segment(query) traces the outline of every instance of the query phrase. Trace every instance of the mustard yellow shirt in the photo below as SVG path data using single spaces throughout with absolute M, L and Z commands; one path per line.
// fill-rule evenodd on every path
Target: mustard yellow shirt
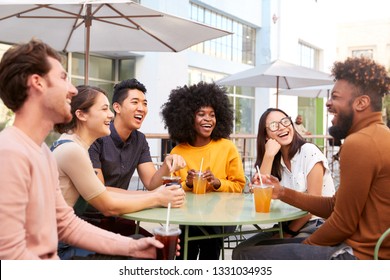
M 176 146 L 172 149 L 171 154 L 179 154 L 185 159 L 187 166 L 179 171 L 175 172 L 175 176 L 180 176 L 182 180 L 182 186 L 184 190 L 188 191 L 192 190 L 186 186 L 185 182 L 187 175 L 187 171 L 191 169 L 199 170 L 203 157 L 203 163 L 202 170 L 204 171 L 210 169 L 214 176 L 220 180 L 221 185 L 218 189 L 214 189 L 211 185 L 207 185 L 207 191 L 230 192 L 234 192 L 238 193 L 242 192 L 245 185 L 245 178 L 242 161 L 236 147 L 233 142 L 227 139 L 220 139 L 216 141 L 212 140 L 209 144 L 201 147 L 196 147 L 192 146 L 187 143 L 183 143 Z

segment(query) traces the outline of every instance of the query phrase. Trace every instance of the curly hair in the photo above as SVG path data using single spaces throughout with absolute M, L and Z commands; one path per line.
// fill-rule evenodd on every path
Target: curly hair
M 257 143 L 257 156 L 254 167 L 261 166 L 265 152 L 265 147 L 267 135 L 266 125 L 266 121 L 268 116 L 271 112 L 279 112 L 283 114 L 287 117 L 289 117 L 283 110 L 275 108 L 269 108 L 261 115 L 258 126 Z M 292 159 L 296 153 L 300 151 L 301 147 L 306 143 L 307 143 L 305 139 L 297 132 L 293 124 L 290 124 L 293 126 L 294 134 L 289 151 L 288 155 L 289 159 Z M 271 170 L 271 174 L 281 180 L 281 173 L 282 169 L 281 160 L 281 150 L 275 156 L 272 166 Z
M 348 58 L 343 62 L 335 62 L 332 69 L 332 74 L 335 78 L 335 80 L 345 80 L 356 87 L 355 96 L 368 95 L 371 100 L 371 108 L 375 111 L 382 111 L 382 98 L 384 95 L 389 93 L 390 87 L 390 79 L 384 66 L 381 65 L 370 59 L 363 57 L 357 58 Z
M 196 132 L 194 126 L 195 115 L 198 110 L 203 107 L 209 106 L 214 109 L 216 118 L 216 125 L 211 135 L 211 140 L 216 140 L 229 137 L 233 130 L 233 123 L 234 119 L 233 110 L 226 92 L 226 88 L 219 86 L 213 83 L 198 82 L 200 83 L 189 86 L 178 87 L 172 90 L 169 97 L 168 102 L 162 105 L 162 109 L 161 113 L 165 127 L 168 131 L 172 140 L 178 143 L 194 143 L 196 136 Z
M 6 51 L 0 63 L 0 96 L 6 106 L 14 112 L 18 111 L 23 105 L 27 98 L 28 87 L 27 82 L 30 75 L 37 74 L 44 77 L 51 69 L 51 65 L 48 59 L 50 57 L 61 62 L 62 58 L 59 53 L 48 45 L 37 39 L 31 39 L 28 43 L 22 44 L 16 44 Z
M 97 97 L 100 92 L 106 96 L 108 95 L 104 90 L 94 86 L 82 85 L 77 86 L 78 94 L 72 98 L 71 103 L 71 108 L 72 120 L 68 123 L 56 124 L 54 127 L 54 131 L 61 133 L 67 133 L 77 128 L 77 121 L 78 119 L 76 115 L 76 110 L 80 110 L 84 112 L 88 112 L 90 108 L 94 105 Z

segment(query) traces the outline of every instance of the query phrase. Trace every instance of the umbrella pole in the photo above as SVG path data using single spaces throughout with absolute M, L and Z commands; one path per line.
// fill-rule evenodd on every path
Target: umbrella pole
M 279 76 L 277 76 L 276 92 L 276 108 L 278 108 L 278 100 L 279 86 Z
M 89 69 L 89 56 L 90 36 L 90 28 L 92 23 L 91 12 L 91 4 L 87 4 L 86 6 L 85 25 L 85 48 L 84 67 L 85 68 L 84 75 L 84 84 L 87 85 L 88 85 Z

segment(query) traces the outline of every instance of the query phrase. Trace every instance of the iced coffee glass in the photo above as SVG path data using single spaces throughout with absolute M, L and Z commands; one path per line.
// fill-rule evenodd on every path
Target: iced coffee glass
M 153 232 L 154 235 L 157 240 L 164 244 L 164 248 L 158 248 L 156 249 L 157 257 L 158 260 L 174 260 L 176 255 L 178 240 L 180 233 L 181 235 L 181 230 L 178 228 L 169 227 L 168 230 L 163 226 L 164 227 L 159 227 L 154 229 Z
M 181 181 L 181 177 L 179 176 L 162 176 L 162 181 L 163 185 L 165 184 L 166 186 L 175 185 L 180 185 Z

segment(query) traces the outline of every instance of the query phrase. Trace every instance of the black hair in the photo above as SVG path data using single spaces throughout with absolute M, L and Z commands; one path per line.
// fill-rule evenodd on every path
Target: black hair
M 129 89 L 137 89 L 141 91 L 145 94 L 146 94 L 146 87 L 136 79 L 134 78 L 130 79 L 124 80 L 114 86 L 113 98 L 112 99 L 112 104 L 117 103 L 122 104 L 123 100 L 127 98 Z
M 193 143 L 196 137 L 196 133 L 194 126 L 195 115 L 198 110 L 203 107 L 209 106 L 213 108 L 216 116 L 216 125 L 211 135 L 211 140 L 216 140 L 229 137 L 233 130 L 233 123 L 234 119 L 233 110 L 226 92 L 226 88 L 218 86 L 214 83 L 198 82 L 200 83 L 189 86 L 178 87 L 172 90 L 167 103 L 163 104 L 161 113 L 163 120 L 172 140 L 178 143 Z
M 265 146 L 267 139 L 266 121 L 268 116 L 271 112 L 279 112 L 283 114 L 287 117 L 289 117 L 283 110 L 275 108 L 269 108 L 264 112 L 260 118 L 258 126 L 257 143 L 257 156 L 255 166 L 261 166 L 265 152 Z M 289 151 L 288 158 L 292 159 L 295 154 L 300 151 L 301 147 L 307 142 L 296 130 L 292 123 L 294 134 Z M 281 150 L 275 155 L 272 166 L 271 174 L 281 180 L 282 167 L 281 162 Z
M 383 66 L 368 58 L 363 57 L 355 58 L 350 57 L 343 62 L 335 62 L 332 70 L 332 74 L 335 78 L 335 80 L 345 80 L 356 87 L 355 96 L 368 95 L 371 100 L 371 107 L 373 111 L 382 111 L 382 98 L 384 95 L 389 93 L 390 87 L 390 78 L 384 66 Z

